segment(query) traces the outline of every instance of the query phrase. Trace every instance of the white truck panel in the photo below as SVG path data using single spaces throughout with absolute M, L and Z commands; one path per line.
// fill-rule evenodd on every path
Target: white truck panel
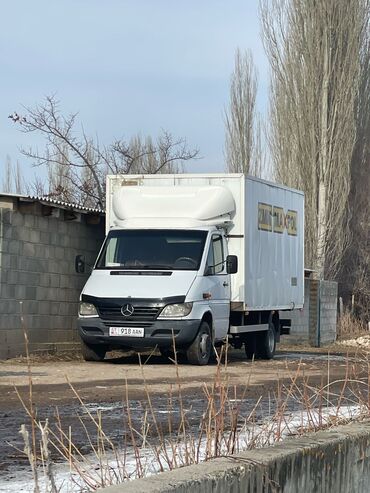
M 304 266 L 303 246 L 304 224 L 304 193 L 295 190 L 241 174 L 185 174 L 159 175 L 116 175 L 107 177 L 107 231 L 112 227 L 131 227 L 136 224 L 144 228 L 171 226 L 175 228 L 178 221 L 178 228 L 207 226 L 217 224 L 227 229 L 229 254 L 237 255 L 239 262 L 238 273 L 231 276 L 231 302 L 240 302 L 249 310 L 263 310 L 299 308 L 303 306 L 303 284 Z M 140 205 L 140 196 L 137 192 L 137 187 L 154 187 L 151 193 L 142 194 L 144 202 Z M 128 207 L 119 204 L 132 195 L 135 199 L 135 207 Z M 235 207 L 231 212 L 229 193 L 222 193 L 221 186 L 230 191 L 234 199 Z M 154 212 L 144 212 L 151 209 L 148 205 L 155 196 L 159 200 Z M 202 200 L 207 202 L 207 206 L 203 208 Z M 226 219 L 232 220 L 227 225 Z
M 246 214 L 245 237 L 245 292 L 244 296 L 247 307 L 254 310 L 302 308 L 304 300 L 304 198 L 303 193 L 250 177 L 246 181 L 245 206 Z

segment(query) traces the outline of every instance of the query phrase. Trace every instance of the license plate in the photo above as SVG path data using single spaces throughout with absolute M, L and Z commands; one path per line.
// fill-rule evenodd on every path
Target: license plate
M 109 335 L 112 336 L 120 336 L 139 337 L 144 337 L 144 328 L 142 327 L 109 327 Z

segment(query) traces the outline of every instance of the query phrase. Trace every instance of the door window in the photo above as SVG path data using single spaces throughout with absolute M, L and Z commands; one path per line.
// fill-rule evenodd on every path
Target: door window
M 223 247 L 222 238 L 219 234 L 212 237 L 208 255 L 207 260 L 206 274 L 211 275 L 221 274 L 224 270 L 224 264 L 225 266 Z

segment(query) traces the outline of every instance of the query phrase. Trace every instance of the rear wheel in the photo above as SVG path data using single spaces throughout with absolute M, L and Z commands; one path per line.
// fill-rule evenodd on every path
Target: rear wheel
M 276 332 L 273 324 L 270 320 L 268 330 L 262 333 L 257 336 L 257 341 L 258 353 L 260 358 L 268 360 L 273 358 L 275 353 L 276 347 Z
M 106 349 L 104 346 L 96 345 L 89 345 L 82 341 L 81 344 L 81 348 L 83 359 L 86 361 L 103 361 L 106 354 Z
M 212 351 L 212 347 L 211 332 L 208 322 L 203 321 L 200 326 L 198 333 L 192 344 L 189 347 L 186 352 L 187 357 L 190 364 L 197 365 L 207 365 L 209 361 Z

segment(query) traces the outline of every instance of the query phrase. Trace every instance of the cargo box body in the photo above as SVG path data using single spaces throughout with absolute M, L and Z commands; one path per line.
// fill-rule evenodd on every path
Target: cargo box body
M 107 232 L 110 228 L 119 226 L 119 214 L 113 203 L 117 191 L 122 190 L 122 201 L 129 200 L 130 195 L 137 200 L 135 207 L 141 228 L 170 227 L 181 229 L 192 229 L 205 227 L 218 222 L 217 228 L 223 229 L 228 239 L 229 254 L 237 255 L 239 264 L 238 273 L 232 276 L 231 285 L 231 304 L 234 309 L 253 311 L 294 309 L 303 307 L 304 297 L 304 196 L 302 192 L 242 174 L 183 174 L 159 175 L 116 175 L 107 177 Z M 151 201 L 155 195 L 155 208 L 151 208 L 152 212 L 145 211 L 145 193 L 139 196 L 135 191 L 149 190 L 151 186 Z M 227 215 L 222 213 L 222 203 L 227 204 Z M 229 201 L 233 199 L 234 203 L 231 208 Z

